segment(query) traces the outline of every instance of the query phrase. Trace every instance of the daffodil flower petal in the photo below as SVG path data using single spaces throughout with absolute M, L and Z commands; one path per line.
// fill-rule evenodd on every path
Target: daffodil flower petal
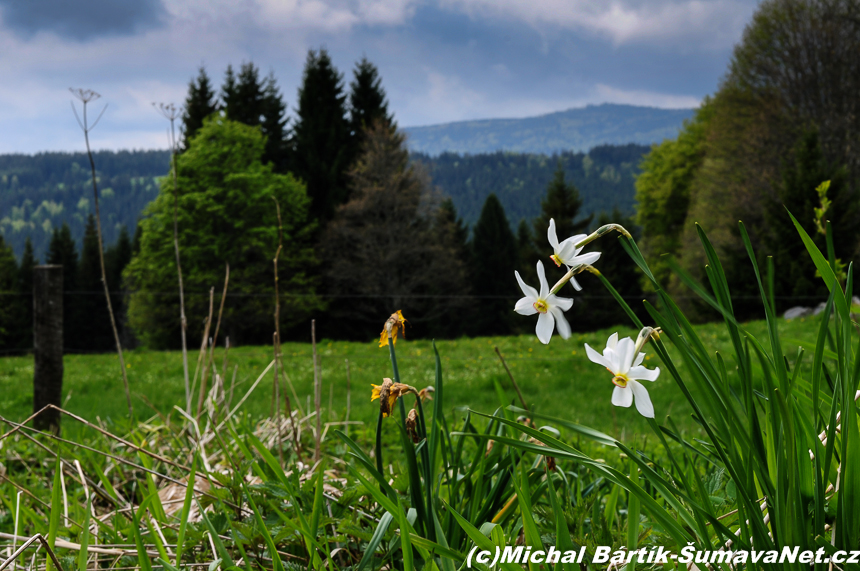
M 522 279 L 517 271 L 515 271 L 515 275 L 523 294 L 527 298 L 533 298 L 535 301 L 538 297 L 538 291 L 534 288 L 526 284 Z
M 592 348 L 586 343 L 585 346 L 587 358 L 594 363 L 601 365 L 607 368 L 611 368 L 612 364 L 610 360 L 603 355 L 602 355 Z
M 549 344 L 555 324 L 552 313 L 548 312 L 546 313 L 541 313 L 538 318 L 536 329 L 536 333 L 539 340 L 544 344 Z
M 528 297 L 524 297 L 517 301 L 515 307 L 515 311 L 522 315 L 532 315 L 538 312 L 537 311 L 534 306 L 536 298 Z
M 628 378 L 632 380 L 639 380 L 656 381 L 660 372 L 659 366 L 653 370 L 648 369 L 643 366 L 633 366 L 628 372 Z
M 642 384 L 630 379 L 628 387 L 635 399 L 635 404 L 639 413 L 648 418 L 654 418 L 654 409 L 647 390 Z
M 611 401 L 613 405 L 624 407 L 630 407 L 633 401 L 633 393 L 629 387 L 623 388 L 616 386 L 614 388 Z
M 633 363 L 633 367 L 640 366 L 643 361 L 646 355 L 644 352 L 640 352 L 637 356 Z
M 572 306 L 574 300 L 570 298 L 566 298 L 560 297 L 553 295 L 549 295 L 546 300 L 548 305 L 557 307 L 564 311 L 568 311 Z
M 619 368 L 614 372 L 617 374 L 626 374 L 630 368 L 634 355 L 635 345 L 632 339 L 627 337 L 618 342 L 615 351 L 618 357 L 618 362 Z
M 586 237 L 585 235 L 570 237 L 559 244 L 556 250 L 556 255 L 565 263 L 569 265 L 571 260 L 575 257 L 577 252 L 576 243 Z
M 571 334 L 571 329 L 569 324 L 566 319 L 560 306 L 550 307 L 550 312 L 555 320 L 555 325 L 560 335 L 564 339 L 568 339 Z
M 547 233 L 547 237 L 550 244 L 553 248 L 556 254 L 559 250 L 559 242 L 557 236 L 555 224 L 554 219 L 550 219 L 549 225 Z
M 592 265 L 600 258 L 601 252 L 590 252 L 585 254 L 576 256 L 576 263 L 579 264 Z
M 606 346 L 608 348 L 615 349 L 617 345 L 618 339 L 618 334 L 619 333 L 615 332 L 608 338 Z
M 536 266 L 537 273 L 539 280 L 540 284 L 540 288 L 539 295 L 540 299 L 545 299 L 549 294 L 549 289 L 548 284 L 546 278 L 545 271 L 542 262 L 538 259 Z

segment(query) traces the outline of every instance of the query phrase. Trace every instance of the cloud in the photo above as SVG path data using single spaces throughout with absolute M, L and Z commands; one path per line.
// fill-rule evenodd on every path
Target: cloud
M 713 49 L 726 48 L 738 39 L 755 6 L 754 0 L 654 0 L 636 2 L 629 0 L 612 0 L 605 2 L 584 0 L 438 0 L 449 9 L 461 10 L 477 18 L 491 17 L 521 20 L 538 30 L 557 29 L 583 30 L 609 38 L 616 45 L 642 41 L 666 43 L 695 39 Z
M 0 0 L 0 13 L 4 27 L 26 37 L 30 37 L 42 32 L 52 32 L 62 37 L 77 41 L 83 41 L 106 35 L 132 35 L 144 30 L 163 26 L 166 13 L 161 0 L 88 0 L 84 2 L 73 2 L 69 0 Z

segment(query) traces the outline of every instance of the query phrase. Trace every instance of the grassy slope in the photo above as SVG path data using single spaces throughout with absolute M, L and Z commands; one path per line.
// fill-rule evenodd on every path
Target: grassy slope
M 499 346 L 531 407 L 538 411 L 585 424 L 617 436 L 646 431 L 643 419 L 633 410 L 618 409 L 610 404 L 612 386 L 608 372 L 586 359 L 583 342 L 601 351 L 611 330 L 573 336 L 567 342 L 555 335 L 550 345 L 542 346 L 534 336 L 465 339 L 439 342 L 446 388 L 445 400 L 447 411 L 459 419 L 458 405 L 489 413 L 499 404 L 493 381 L 500 381 L 509 400 L 517 397 L 492 348 Z M 322 370 L 324 421 L 342 420 L 346 407 L 346 380 L 345 359 L 349 359 L 352 385 L 352 418 L 374 426 L 378 409 L 369 402 L 370 384 L 392 375 L 387 350 L 378 348 L 377 343 L 335 342 L 324 341 L 318 344 Z M 125 415 L 126 407 L 115 354 L 96 355 L 70 355 L 65 358 L 64 398 L 68 409 L 89 419 L 119 419 Z M 181 353 L 136 350 L 126 356 L 136 415 L 141 419 L 152 415 L 141 394 L 163 413 L 184 402 Z M 24 419 L 32 410 L 32 356 L 0 358 L 0 415 L 15 420 Z M 420 388 L 433 383 L 434 371 L 431 342 L 422 340 L 397 343 L 402 381 Z M 291 343 L 284 346 L 285 366 L 304 410 L 314 391 L 310 344 Z M 665 371 L 655 384 L 647 384 L 659 419 L 669 413 L 681 426 L 694 427 L 689 408 L 671 377 Z M 271 347 L 243 347 L 230 350 L 228 370 L 238 365 L 235 404 L 271 360 Z M 724 328 L 716 323 L 697 327 L 704 342 L 732 362 L 732 353 Z M 272 389 L 271 371 L 242 408 L 255 415 L 268 414 Z M 813 341 L 817 324 L 812 319 L 780 323 L 783 338 Z M 747 329 L 765 344 L 764 322 L 751 322 Z M 651 354 L 645 363 L 650 369 L 661 364 Z M 787 343 L 783 347 L 787 355 L 794 355 L 795 345 Z M 220 367 L 224 350 L 218 349 L 214 358 Z M 637 335 L 632 329 L 621 329 L 621 335 Z M 332 412 L 328 411 L 330 397 L 333 401 Z M 190 355 L 192 370 L 196 356 Z

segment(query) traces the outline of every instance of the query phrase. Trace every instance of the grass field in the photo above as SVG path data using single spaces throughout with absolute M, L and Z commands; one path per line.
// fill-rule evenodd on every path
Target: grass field
M 499 382 L 509 403 L 518 398 L 493 349 L 498 346 L 532 409 L 596 428 L 616 437 L 648 431 L 635 409 L 620 409 L 609 403 L 613 387 L 608 371 L 586 359 L 584 342 L 601 352 L 614 328 L 586 334 L 575 334 L 566 341 L 555 335 L 549 345 L 543 346 L 534 335 L 438 341 L 445 381 L 445 405 L 454 420 L 462 416 L 457 406 L 491 413 L 501 402 L 494 383 Z M 346 360 L 349 361 L 351 384 L 351 420 L 363 421 L 373 429 L 378 411 L 377 403 L 370 404 L 370 385 L 392 375 L 387 349 L 377 347 L 377 342 L 323 341 L 317 344 L 321 367 L 323 388 L 322 405 L 324 422 L 345 419 L 347 392 Z M 115 354 L 66 356 L 63 398 L 67 409 L 92 421 L 97 417 L 107 422 L 124 419 L 128 413 Z M 140 421 L 155 414 L 153 407 L 165 415 L 184 402 L 181 352 L 128 351 L 126 360 L 136 416 Z M 32 413 L 32 356 L 0 358 L 0 415 L 18 421 Z M 434 382 L 433 346 L 429 340 L 400 340 L 396 346 L 402 381 L 421 388 Z M 226 379 L 231 379 L 234 368 L 238 366 L 233 404 L 237 403 L 271 361 L 272 347 L 240 347 L 229 350 Z M 312 345 L 305 343 L 290 343 L 283 346 L 285 368 L 303 411 L 313 402 Z M 664 370 L 659 379 L 648 385 L 658 420 L 670 414 L 679 425 L 696 431 L 688 406 L 670 375 Z M 269 372 L 242 408 L 252 415 L 263 416 L 270 411 L 273 374 Z M 698 325 L 699 336 L 714 350 L 722 353 L 730 364 L 732 351 L 722 324 Z M 783 339 L 815 342 L 816 320 L 779 321 Z M 765 342 L 765 322 L 750 322 L 745 327 L 755 336 Z M 224 355 L 223 349 L 215 350 L 215 363 L 221 369 Z M 649 354 L 645 366 L 662 366 L 657 357 Z M 785 354 L 794 356 L 797 343 L 786 343 Z M 620 335 L 636 336 L 636 330 L 620 329 Z M 190 353 L 192 375 L 197 353 Z

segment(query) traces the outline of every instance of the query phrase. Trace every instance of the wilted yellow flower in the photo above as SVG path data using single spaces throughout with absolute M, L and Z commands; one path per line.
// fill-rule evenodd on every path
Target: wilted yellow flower
M 394 405 L 398 398 L 407 392 L 417 393 L 413 387 L 402 383 L 395 383 L 389 378 L 383 378 L 383 385 L 377 385 L 371 384 L 372 388 L 371 401 L 380 399 L 380 407 L 383 417 L 389 416 Z
M 411 439 L 415 444 L 419 443 L 421 439 L 418 434 L 417 427 L 417 411 L 413 407 L 409 412 L 406 418 L 405 427 L 407 433 Z
M 546 463 L 547 469 L 551 471 L 556 471 L 556 462 L 554 457 L 545 455 L 543 457 Z M 532 437 L 533 438 L 529 438 L 529 442 L 543 447 L 547 447 L 546 444 Z
M 429 400 L 433 400 L 431 394 L 435 392 L 435 388 L 432 386 L 428 386 L 418 391 L 418 395 L 422 402 Z
M 407 320 L 403 317 L 402 310 L 398 310 L 389 317 L 386 321 L 380 337 L 380 342 L 379 347 L 384 347 L 388 345 L 388 338 L 391 337 L 393 343 L 396 344 L 398 333 L 398 329 L 405 339 L 405 330 L 404 325 Z

